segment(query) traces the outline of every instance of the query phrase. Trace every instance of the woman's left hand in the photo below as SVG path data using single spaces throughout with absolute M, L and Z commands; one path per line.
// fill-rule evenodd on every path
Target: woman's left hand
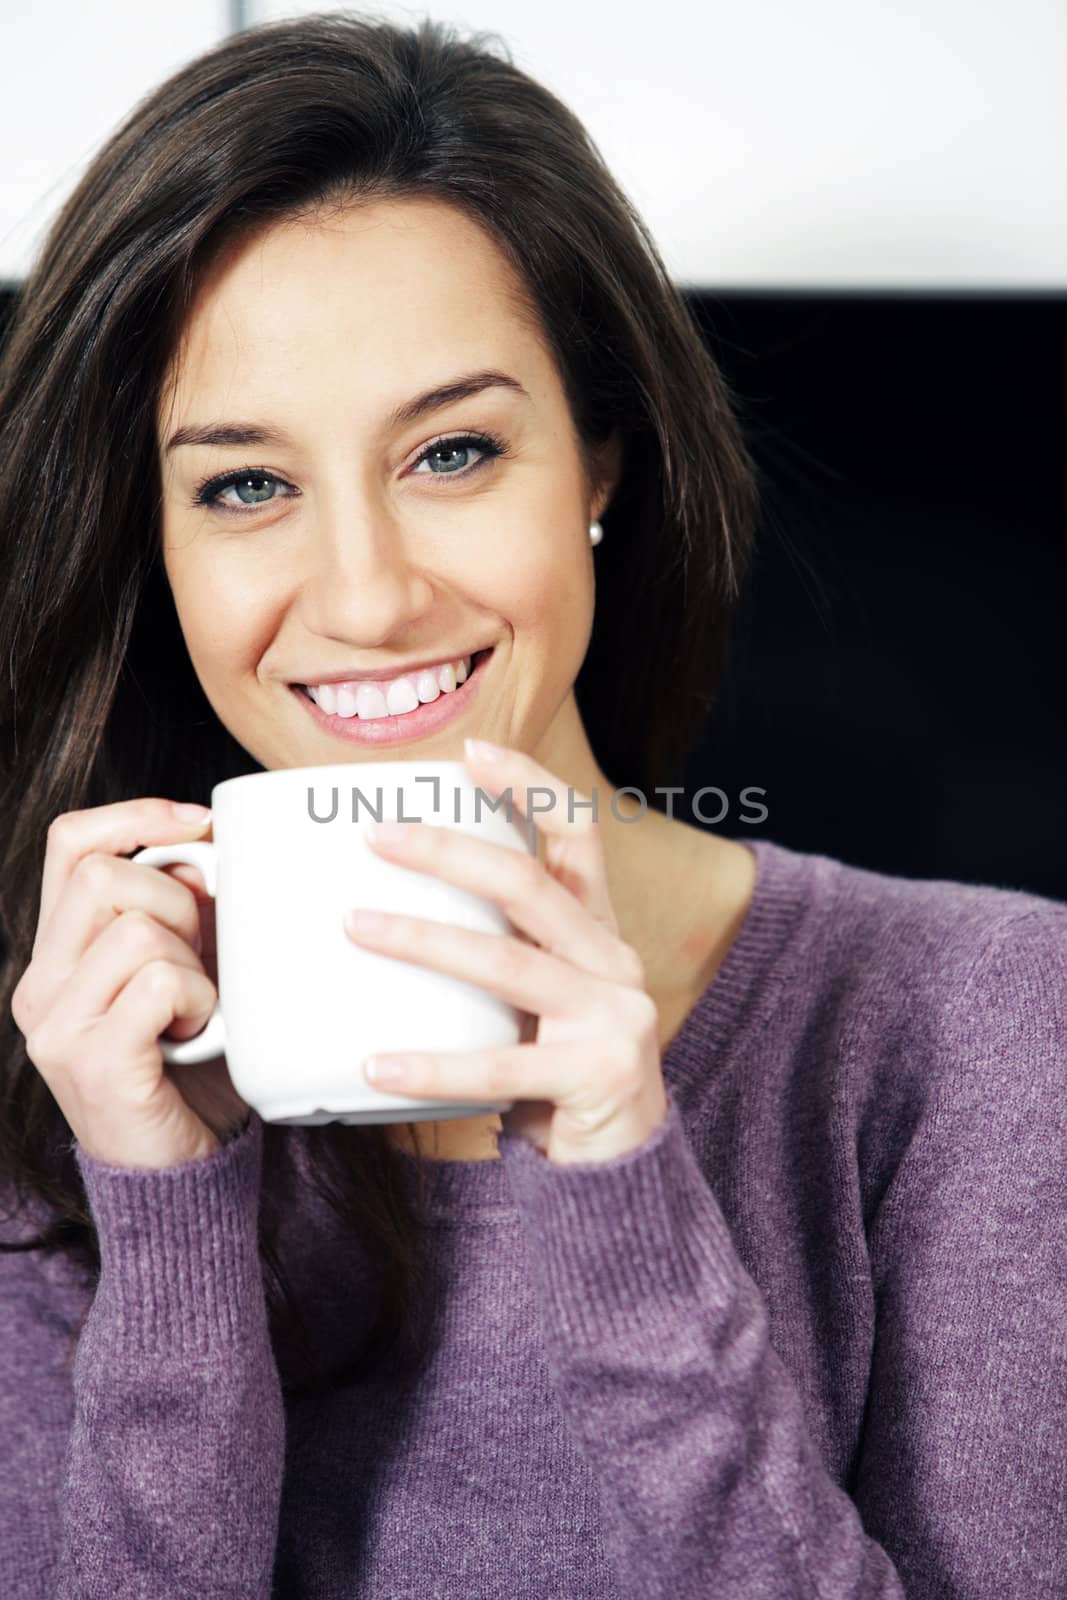
M 484 792 L 495 796 L 510 787 L 514 807 L 527 819 L 530 789 L 553 794 L 552 810 L 536 812 L 536 825 L 546 836 L 546 861 L 446 826 L 407 823 L 366 826 L 368 841 L 378 854 L 410 869 L 431 874 L 498 905 L 526 939 L 463 929 L 427 919 L 380 913 L 380 928 L 344 923 L 352 941 L 392 957 L 426 966 L 492 991 L 536 1022 L 533 1040 L 510 1047 L 461 1053 L 423 1052 L 374 1059 L 395 1062 L 403 1069 L 399 1078 L 367 1077 L 376 1087 L 407 1096 L 473 1102 L 515 1101 L 501 1116 L 503 1132 L 523 1136 L 555 1164 L 604 1162 L 641 1146 L 667 1118 L 668 1104 L 661 1068 L 657 1008 L 645 988 L 644 967 L 636 951 L 622 940 L 608 890 L 600 831 L 588 808 L 589 797 L 571 791 L 574 820 L 568 820 L 568 788 L 527 755 L 501 746 L 496 757 L 488 760 L 468 748 L 465 763 Z

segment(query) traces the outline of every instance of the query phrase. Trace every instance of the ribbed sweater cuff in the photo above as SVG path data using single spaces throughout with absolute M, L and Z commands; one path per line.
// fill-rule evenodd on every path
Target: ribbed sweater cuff
M 601 1347 L 611 1334 L 623 1335 L 640 1347 L 642 1328 L 654 1339 L 656 1327 L 675 1318 L 679 1299 L 727 1306 L 737 1291 L 741 1267 L 728 1226 L 687 1141 L 677 1106 L 668 1086 L 668 1117 L 641 1147 L 603 1163 L 553 1164 L 528 1141 L 501 1135 L 499 1143 L 542 1300 L 554 1327 L 569 1346 Z
M 130 1351 L 153 1353 L 210 1354 L 222 1344 L 240 1344 L 260 1335 L 266 1314 L 258 1242 L 258 1216 L 263 1140 L 263 1122 L 253 1110 L 246 1125 L 209 1156 L 165 1169 L 138 1169 L 109 1165 L 76 1146 L 74 1150 L 100 1240 L 101 1272 L 92 1311 L 94 1319 L 107 1318 L 109 1334 Z

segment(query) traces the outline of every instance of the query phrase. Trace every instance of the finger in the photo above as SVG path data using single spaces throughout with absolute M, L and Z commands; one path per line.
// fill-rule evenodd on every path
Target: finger
M 549 953 L 501 934 L 469 930 L 425 919 L 383 913 L 384 921 L 378 929 L 361 923 L 357 912 L 345 916 L 345 931 L 351 942 L 397 959 L 429 968 L 495 993 L 515 1007 L 544 1016 L 565 1018 L 589 1012 L 597 998 L 609 1004 L 618 988 L 572 966 Z
M 63 987 L 61 997 L 54 1014 L 58 1023 L 67 1018 L 74 1027 L 91 1026 L 105 1016 L 135 974 L 145 965 L 163 962 L 204 975 L 201 962 L 185 940 L 141 911 L 136 910 L 122 913 L 109 924 L 90 946 Z
M 185 1039 L 200 1032 L 213 1012 L 217 999 L 215 988 L 204 974 L 177 963 L 153 960 L 137 970 L 117 995 L 99 1027 L 98 1047 L 103 1055 L 105 1038 L 110 1041 L 116 1061 L 122 1060 L 122 1051 L 128 1052 L 131 1042 L 143 1042 L 147 1049 L 158 1048 L 156 1041 L 165 1033 Z
M 124 1105 L 133 1105 L 142 1112 L 149 1098 L 158 1105 L 160 1097 L 180 1093 L 162 1061 L 158 1038 L 176 1018 L 191 1019 L 201 1027 L 215 1006 L 215 991 L 204 975 L 183 966 L 153 961 L 135 972 L 105 1016 L 93 1026 L 79 1028 L 80 1037 L 65 1036 L 50 1017 L 47 1036 L 35 1042 L 32 1057 L 71 1127 L 77 1128 L 88 1111 L 112 1121 Z
M 206 824 L 176 817 L 172 801 L 157 797 L 144 797 L 62 814 L 54 819 L 49 828 L 42 877 L 41 899 L 34 950 L 78 861 L 91 851 L 102 851 L 112 855 L 127 855 L 149 844 L 173 843 L 207 836 Z
M 177 863 L 157 869 L 160 873 L 177 879 L 188 886 L 194 897 L 198 916 L 200 941 L 197 947 L 205 969 L 214 981 L 217 967 L 217 931 L 214 898 L 207 890 L 205 881 L 200 869 L 189 864 Z
M 577 898 L 595 920 L 611 932 L 618 934 L 618 925 L 608 887 L 599 823 L 594 820 L 591 798 L 565 784 L 525 753 L 500 746 L 498 758 L 488 761 L 468 753 L 465 760 L 480 785 L 495 796 L 510 787 L 514 804 L 546 839 L 546 864 L 553 875 Z
M 207 890 L 204 876 L 199 868 L 188 863 L 175 862 L 155 869 L 159 872 L 177 879 L 187 885 L 198 901 L 212 899 Z
M 598 1060 L 591 1062 L 589 1041 L 568 1041 L 555 1044 L 528 1044 L 465 1052 L 410 1052 L 370 1056 L 361 1065 L 365 1078 L 376 1088 L 405 1095 L 461 1101 L 543 1101 L 577 1116 L 595 1109 L 606 1116 L 632 1094 L 634 1075 L 629 1063 L 638 1054 L 634 1041 L 603 1038 L 597 1045 Z M 614 1081 L 618 1090 L 605 1087 Z
M 37 951 L 28 986 L 33 1005 L 39 1009 L 64 985 L 83 956 L 107 925 L 123 913 L 136 910 L 151 916 L 197 949 L 201 944 L 200 916 L 192 889 L 153 867 L 93 851 L 77 861 L 45 927 L 39 931 Z
M 590 916 L 581 902 L 532 856 L 444 825 L 400 824 L 401 837 L 387 840 L 368 832 L 368 841 L 375 851 L 411 869 L 429 873 L 499 906 L 514 925 L 548 952 L 589 973 L 617 982 L 631 981 L 635 974 L 633 955 L 610 930 Z

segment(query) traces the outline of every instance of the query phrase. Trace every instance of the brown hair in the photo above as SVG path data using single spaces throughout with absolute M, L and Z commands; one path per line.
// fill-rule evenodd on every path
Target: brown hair
M 513 64 L 496 34 L 461 35 L 429 19 L 408 30 L 368 16 L 335 11 L 253 27 L 192 61 L 145 98 L 100 151 L 52 224 L 22 293 L 0 361 L 0 637 L 3 641 L 0 920 L 7 955 L 0 984 L 0 1182 L 46 1206 L 53 1220 L 22 1247 L 63 1252 L 98 1273 L 99 1249 L 68 1127 L 10 1015 L 12 991 L 31 957 L 48 823 L 59 813 L 147 794 L 205 801 L 221 779 L 259 768 L 215 717 L 189 662 L 158 550 L 161 485 L 154 412 L 202 270 L 238 233 L 349 201 L 425 196 L 451 202 L 488 231 L 514 264 L 557 363 L 585 451 L 619 430 L 624 452 L 622 479 L 604 516 L 592 637 L 574 691 L 598 763 L 615 784 L 676 784 L 712 704 L 727 659 L 729 628 L 755 531 L 758 474 L 743 442 L 735 402 L 649 235 L 575 114 Z M 364 1371 L 386 1349 L 418 1356 L 426 1316 L 418 1295 L 417 1215 L 406 1208 L 383 1127 L 332 1124 L 304 1129 L 316 1183 L 341 1222 L 367 1246 L 383 1280 L 377 1320 L 345 1376 Z M 338 1379 L 318 1367 L 273 1244 L 287 1179 L 284 1129 L 266 1123 L 261 1248 L 274 1339 L 294 1388 Z

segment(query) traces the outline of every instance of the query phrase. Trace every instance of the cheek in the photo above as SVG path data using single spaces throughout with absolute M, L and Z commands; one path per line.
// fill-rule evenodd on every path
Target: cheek
M 547 537 L 545 529 L 532 530 L 526 540 L 518 540 L 498 568 L 498 581 L 492 593 L 485 591 L 490 606 L 504 619 L 515 639 L 515 648 L 528 676 L 524 693 L 532 698 L 527 709 L 534 713 L 534 703 L 551 712 L 576 678 L 587 651 L 592 628 L 594 604 L 593 576 L 573 533 L 558 524 Z
M 517 629 L 526 632 L 569 633 L 591 618 L 593 597 L 592 574 L 573 532 L 561 518 L 552 524 L 546 519 L 532 524 L 528 521 L 503 529 L 491 557 L 479 563 L 478 587 L 488 603 Z
M 192 661 L 202 679 L 256 657 L 257 643 L 270 632 L 273 609 L 262 585 L 250 584 L 247 571 L 239 575 L 226 572 L 225 564 L 200 558 L 191 549 L 165 556 L 165 566 L 181 630 Z

